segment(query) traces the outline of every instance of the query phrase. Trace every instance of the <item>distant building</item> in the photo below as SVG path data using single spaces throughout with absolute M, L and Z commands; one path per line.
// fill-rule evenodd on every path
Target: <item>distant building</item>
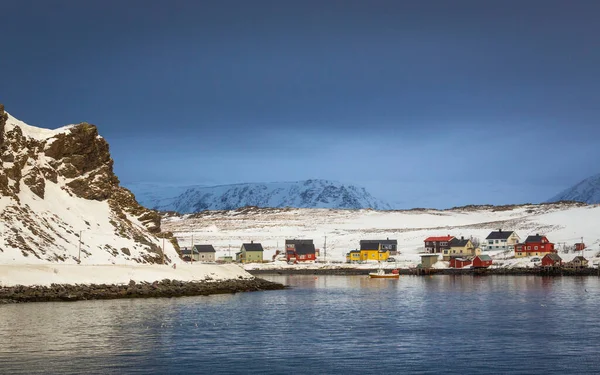
M 346 262 L 349 263 L 360 262 L 361 258 L 360 254 L 361 254 L 360 250 L 352 250 L 346 254 Z
M 197 250 L 191 248 L 185 247 L 184 247 L 180 249 L 181 255 L 181 259 L 187 262 L 194 261 L 199 261 L 199 254 Z
M 294 239 L 294 240 L 285 240 L 286 252 L 286 260 L 289 262 L 295 262 L 312 261 L 316 260 L 316 250 L 312 240 L 303 239 L 299 240 Z
M 512 231 L 504 231 L 501 229 L 496 230 L 498 231 L 493 231 L 486 237 L 485 241 L 481 244 L 482 250 L 486 251 L 493 250 L 514 250 L 515 246 L 520 242 L 520 238 L 516 232 Z
M 397 240 L 391 240 L 388 238 L 384 240 L 360 240 L 360 245 L 362 249 L 363 244 L 370 244 L 375 243 L 379 245 L 378 250 L 388 251 L 389 255 L 397 255 Z
M 219 263 L 232 263 L 233 261 L 233 257 L 231 256 L 220 256 L 222 257 L 218 257 L 216 262 Z
M 578 251 L 582 251 L 586 249 L 586 247 L 584 243 L 576 243 L 575 246 L 575 250 Z
M 263 263 L 263 253 L 264 251 L 262 245 L 259 243 L 254 243 L 252 240 L 251 243 L 244 243 L 241 247 L 240 251 L 236 255 L 236 261 L 242 263 Z
M 478 255 L 473 258 L 472 267 L 475 268 L 486 268 L 492 265 L 493 261 L 491 257 L 489 255 L 483 254 L 482 255 Z
M 453 238 L 449 243 L 449 248 L 443 250 L 443 260 L 446 261 L 453 257 L 471 257 L 479 254 L 482 251 L 474 246 L 470 239 L 466 239 L 463 237 L 459 238 Z
M 450 248 L 449 243 L 454 237 L 449 235 L 447 236 L 433 237 L 429 237 L 425 239 L 424 244 L 425 242 L 425 252 L 432 254 L 437 253 L 441 253 L 445 250 Z
M 386 261 L 390 255 L 389 250 L 382 249 L 380 243 L 374 242 L 361 242 L 360 247 L 360 261 Z
M 472 264 L 472 260 L 467 258 L 451 258 L 449 262 L 449 267 L 452 268 L 463 268 L 471 265 Z
M 548 253 L 541 259 L 542 266 L 547 267 L 558 267 L 562 266 L 562 258 L 556 253 Z
M 420 254 L 421 258 L 421 267 L 427 269 L 427 268 L 431 268 L 435 263 L 437 263 L 439 255 L 435 254 Z
M 199 254 L 198 259 L 199 261 L 206 262 L 214 262 L 216 259 L 216 251 L 212 245 L 194 245 L 194 250 Z
M 520 243 L 515 246 L 515 257 L 542 256 L 549 253 L 554 252 L 554 244 L 549 241 L 546 236 L 537 234 L 535 235 L 531 235 L 527 237 L 524 243 Z

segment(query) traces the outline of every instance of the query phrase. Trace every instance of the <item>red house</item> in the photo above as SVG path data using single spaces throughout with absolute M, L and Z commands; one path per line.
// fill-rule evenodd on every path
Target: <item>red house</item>
M 449 236 L 433 237 L 429 237 L 424 240 L 425 246 L 425 253 L 440 253 L 444 250 L 450 248 L 449 242 L 455 237 L 448 235 Z
M 474 268 L 486 268 L 492 265 L 493 261 L 491 257 L 488 255 L 478 255 L 473 259 L 472 266 Z
M 312 240 L 286 240 L 286 258 L 288 262 L 307 261 L 312 261 L 316 260 L 316 250 Z
M 584 243 L 576 243 L 575 246 L 575 250 L 578 251 L 582 251 L 586 249 L 586 247 Z
M 462 268 L 468 266 L 472 264 L 472 262 L 470 259 L 462 258 L 451 258 L 449 262 L 450 269 L 451 268 Z
M 548 253 L 554 252 L 554 244 L 549 241 L 546 236 L 537 234 L 535 235 L 531 235 L 527 237 L 524 243 L 520 243 L 515 245 L 515 257 L 542 256 Z
M 562 264 L 562 260 L 560 256 L 558 254 L 554 253 L 550 253 L 545 255 L 542 259 L 542 266 L 547 267 L 560 267 Z

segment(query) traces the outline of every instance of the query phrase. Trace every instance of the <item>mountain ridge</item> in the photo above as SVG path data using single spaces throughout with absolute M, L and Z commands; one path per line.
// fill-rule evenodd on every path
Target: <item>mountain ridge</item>
M 600 174 L 595 174 L 562 191 L 545 202 L 570 201 L 576 201 L 591 204 L 600 204 Z

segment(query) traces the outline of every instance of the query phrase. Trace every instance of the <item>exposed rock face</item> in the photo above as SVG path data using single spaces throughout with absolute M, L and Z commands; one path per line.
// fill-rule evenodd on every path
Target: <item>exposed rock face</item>
M 111 241 L 97 240 L 106 243 L 102 250 L 114 257 L 121 257 L 138 263 L 153 263 L 162 262 L 162 251 L 157 234 L 169 240 L 168 244 L 178 250 L 177 244 L 171 233 L 161 233 L 159 213 L 140 206 L 131 192 L 119 185 L 119 180 L 113 171 L 113 161 L 110 155 L 108 143 L 99 135 L 96 126 L 83 123 L 54 131 L 31 127 L 8 116 L 0 104 L 0 198 L 12 203 L 0 213 L 0 218 L 9 224 L 26 223 L 28 233 L 6 234 L 4 240 L 5 246 L 19 249 L 24 256 L 33 256 L 41 260 L 57 261 L 72 259 L 73 255 L 66 254 L 56 255 L 56 251 L 50 251 L 54 246 L 61 247 L 57 242 L 63 242 L 62 247 L 79 247 L 79 236 L 77 229 L 86 228 L 89 237 L 94 233 L 102 233 L 102 237 L 107 235 L 99 222 L 94 228 L 89 220 L 83 219 L 87 214 L 93 219 L 99 216 L 92 210 L 76 214 L 87 224 L 63 218 L 66 213 L 52 215 L 52 208 L 62 208 L 53 205 L 67 205 L 66 210 L 74 209 L 80 210 L 82 205 L 92 207 L 96 210 L 107 211 L 114 235 L 134 242 L 138 247 L 137 251 L 128 246 L 106 244 Z M 34 207 L 40 200 L 45 201 L 45 211 L 39 212 L 40 208 Z M 92 256 L 92 252 L 84 247 L 82 259 Z M 104 203 L 100 205 L 82 202 L 75 198 Z M 178 255 L 172 253 L 164 258 L 169 261 Z M 0 254 L 4 250 L 0 242 Z M 126 252 L 116 249 L 127 248 Z M 55 241 L 58 237 L 65 241 Z

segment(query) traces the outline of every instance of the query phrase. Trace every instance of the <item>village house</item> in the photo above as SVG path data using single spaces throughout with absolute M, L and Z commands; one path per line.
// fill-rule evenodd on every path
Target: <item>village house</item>
M 468 258 L 451 258 L 449 262 L 449 267 L 452 268 L 463 268 L 471 265 L 472 264 L 472 260 Z
M 285 240 L 286 252 L 286 260 L 289 262 L 316 261 L 316 250 L 312 240 L 295 240 Z
M 536 256 L 543 256 L 549 253 L 554 252 L 554 244 L 549 241 L 546 236 L 537 234 L 535 235 L 531 235 L 527 237 L 524 243 L 520 243 L 515 246 L 515 257 L 517 258 L 521 257 Z
M 556 253 L 551 252 L 547 254 L 542 258 L 541 263 L 543 267 L 558 267 L 562 266 L 562 258 Z
M 184 247 L 180 249 L 181 254 L 181 258 L 182 260 L 187 262 L 194 261 L 199 261 L 199 255 L 198 251 L 192 248 Z
M 449 243 L 454 237 L 449 235 L 447 236 L 433 237 L 429 237 L 425 239 L 425 253 L 442 253 L 446 249 L 450 249 Z
M 576 256 L 572 261 L 567 264 L 567 267 L 576 269 L 587 268 L 589 263 L 587 259 L 585 257 L 581 256 Z
M 347 263 L 351 263 L 360 262 L 361 258 L 360 257 L 360 250 L 352 250 L 346 254 L 346 261 Z
M 473 258 L 472 267 L 475 268 L 486 268 L 492 265 L 493 261 L 491 257 L 490 256 L 485 254 L 480 254 L 482 255 L 478 255 Z
M 216 251 L 212 245 L 194 245 L 193 249 L 198 253 L 198 260 L 204 262 L 214 262 L 216 257 Z
M 515 246 L 520 242 L 520 238 L 516 232 L 512 231 L 504 231 L 501 229 L 496 230 L 498 231 L 493 231 L 486 237 L 485 241 L 481 244 L 482 250 L 486 251 L 493 250 L 514 250 Z
M 578 251 L 582 251 L 586 249 L 585 243 L 581 243 L 583 242 L 579 243 L 575 243 L 575 250 Z
M 443 260 L 446 261 L 450 260 L 453 257 L 464 257 L 473 256 L 477 255 L 481 253 L 480 249 L 475 247 L 470 239 L 466 239 L 463 237 L 459 238 L 461 239 L 455 238 L 449 241 L 449 248 L 443 250 Z
M 254 243 L 252 240 L 251 243 L 244 243 L 241 247 L 240 251 L 236 255 L 236 262 L 245 263 L 263 263 L 263 246 L 259 243 Z
M 386 261 L 389 257 L 390 254 L 388 250 L 382 249 L 379 243 L 373 242 L 364 242 L 363 244 L 361 240 L 360 249 L 360 261 Z
M 361 249 L 363 245 L 363 244 L 372 243 L 380 244 L 379 245 L 379 250 L 388 251 L 390 256 L 391 255 L 397 255 L 397 240 L 391 240 L 388 238 L 384 240 L 361 240 L 360 243 Z

